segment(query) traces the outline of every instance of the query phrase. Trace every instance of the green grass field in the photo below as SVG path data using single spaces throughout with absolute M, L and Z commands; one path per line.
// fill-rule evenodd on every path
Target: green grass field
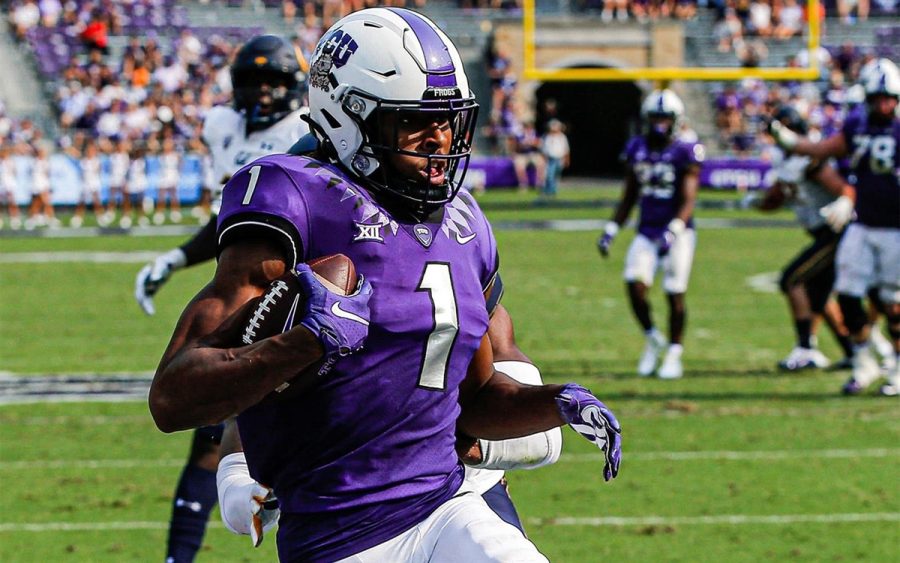
M 600 259 L 594 245 L 596 232 L 498 231 L 506 304 L 516 322 L 518 341 L 552 383 L 576 380 L 590 387 L 615 410 L 624 427 L 624 453 L 620 478 L 604 485 L 600 453 L 567 429 L 563 458 L 552 468 L 509 474 L 511 492 L 534 542 L 553 561 L 896 561 L 899 552 L 900 492 L 896 477 L 900 446 L 900 411 L 896 400 L 871 396 L 849 399 L 837 395 L 846 372 L 777 373 L 773 367 L 792 345 L 792 331 L 782 296 L 749 289 L 747 278 L 778 270 L 806 241 L 798 228 L 701 229 L 688 303 L 689 311 L 685 356 L 686 377 L 678 382 L 638 378 L 632 373 L 644 341 L 628 309 L 621 280 L 622 261 L 631 235 L 623 232 L 607 262 Z M 161 561 L 173 489 L 191 434 L 163 435 L 155 429 L 144 402 L 37 403 L 0 406 L 0 561 Z M 109 252 L 130 253 L 167 250 L 184 239 L 109 237 L 75 239 L 0 238 L 0 370 L 28 377 L 57 373 L 152 372 L 184 303 L 211 274 L 211 264 L 180 272 L 159 294 L 156 317 L 144 317 L 132 299 L 133 278 L 142 261 L 92 263 L 83 261 L 15 262 L 15 253 Z M 497 203 L 496 220 L 528 219 L 607 218 L 611 210 L 538 208 L 527 204 L 532 196 L 504 193 L 484 196 L 485 208 Z M 198 562 L 275 560 L 272 537 L 258 550 L 224 530 L 215 516 Z M 561 198 L 615 197 L 615 191 L 562 192 Z M 657 288 L 653 295 L 656 321 L 665 327 L 665 304 Z M 832 338 L 823 331 L 819 342 L 831 358 L 839 355 Z M 706 211 L 701 216 L 734 217 L 739 213 Z

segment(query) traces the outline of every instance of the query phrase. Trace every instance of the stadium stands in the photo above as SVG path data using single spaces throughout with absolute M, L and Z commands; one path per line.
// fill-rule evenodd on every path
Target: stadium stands
M 123 135 L 143 145 L 150 162 L 163 139 L 171 136 L 184 152 L 203 150 L 197 139 L 205 110 L 228 99 L 230 91 L 226 62 L 236 46 L 251 36 L 266 31 L 291 35 L 307 58 L 328 20 L 351 8 L 352 2 L 301 3 L 296 0 L 133 0 L 127 3 L 114 0 L 12 0 L 5 9 L 12 33 L 31 56 L 58 117 L 46 132 L 42 123 L 1 114 L 0 141 L 13 145 L 25 143 L 16 153 L 29 159 L 28 145 L 57 138 L 57 150 L 76 157 L 85 134 L 100 139 L 103 153 L 112 150 L 103 141 L 114 142 Z M 891 0 L 874 0 L 869 20 L 829 17 L 823 26 L 823 48 L 815 54 L 826 69 L 818 84 L 713 83 L 692 87 L 688 100 L 693 126 L 714 155 L 765 158 L 769 140 L 763 131 L 766 116 L 779 101 L 790 100 L 806 108 L 813 124 L 827 131 L 839 125 L 848 89 L 861 63 L 874 56 L 900 57 L 900 26 L 894 20 L 876 17 L 897 9 Z M 701 67 L 805 65 L 805 39 L 799 34 L 776 31 L 795 16 L 795 0 L 723 0 L 715 2 L 624 0 L 584 0 L 570 4 L 571 13 L 597 17 L 602 21 L 631 20 L 645 23 L 666 18 L 684 21 L 686 65 Z M 523 119 L 534 119 L 541 111 L 517 105 L 520 82 L 508 59 L 519 55 L 498 52 L 492 42 L 493 22 L 521 17 L 520 1 L 431 0 L 425 9 L 455 39 L 470 68 L 470 77 L 477 92 L 492 92 L 483 116 L 481 153 L 505 155 Z M 538 12 L 557 13 L 563 8 L 554 0 L 537 0 Z M 837 13 L 836 4 L 828 0 L 824 8 L 829 15 Z M 325 5 L 332 5 L 338 11 L 330 15 Z M 92 23 L 99 27 L 86 34 Z

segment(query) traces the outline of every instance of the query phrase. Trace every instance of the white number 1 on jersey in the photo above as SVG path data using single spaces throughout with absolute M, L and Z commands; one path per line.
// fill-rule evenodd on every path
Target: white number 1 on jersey
M 242 205 L 248 205 L 250 202 L 256 187 L 259 176 L 262 167 L 257 165 L 250 168 L 249 172 L 250 174 L 250 179 L 247 190 L 244 197 L 242 201 Z
M 434 327 L 428 337 L 422 367 L 419 374 L 418 385 L 427 389 L 445 390 L 449 357 L 459 329 L 458 315 L 449 264 L 429 262 L 426 266 L 417 291 L 428 291 L 432 303 Z

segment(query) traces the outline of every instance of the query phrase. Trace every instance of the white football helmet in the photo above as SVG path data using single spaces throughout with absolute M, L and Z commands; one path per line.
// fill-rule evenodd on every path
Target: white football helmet
M 860 79 L 865 92 L 866 100 L 869 104 L 869 119 L 879 121 L 889 121 L 893 116 L 889 114 L 882 114 L 872 103 L 874 96 L 888 96 L 900 101 L 900 70 L 891 60 L 881 58 L 866 64 L 860 72 Z M 900 103 L 894 106 L 894 116 L 900 114 Z
M 858 78 L 858 82 L 863 85 L 866 83 L 870 75 L 876 71 L 892 67 L 896 69 L 896 65 L 890 59 L 882 57 L 883 58 L 872 59 L 860 68 Z
M 874 95 L 886 95 L 894 97 L 900 97 L 900 69 L 891 61 L 887 59 L 877 59 L 875 65 L 864 73 L 861 71 L 860 76 L 867 97 Z
M 679 128 L 680 122 L 684 114 L 684 104 L 675 93 L 668 89 L 652 91 L 644 101 L 641 107 L 641 113 L 648 136 L 666 139 L 671 138 Z M 652 121 L 656 118 L 667 118 L 672 120 L 671 126 L 657 127 Z
M 860 105 L 865 102 L 865 90 L 862 84 L 854 84 L 848 88 L 845 98 L 845 102 L 850 109 Z
M 309 76 L 309 99 L 311 127 L 326 154 L 377 192 L 384 193 L 418 218 L 428 214 L 453 198 L 459 189 L 468 166 L 478 106 L 470 89 L 458 51 L 448 37 L 429 20 L 416 12 L 398 8 L 372 8 L 358 11 L 339 20 L 323 35 L 312 55 Z M 404 118 L 420 119 L 427 113 L 450 121 L 452 132 L 452 144 L 449 154 L 411 152 L 398 149 L 396 135 L 392 141 L 382 139 L 387 114 L 397 114 L 394 124 Z M 387 158 L 390 153 L 429 158 L 428 166 L 443 167 L 445 182 L 436 187 L 425 178 L 412 179 L 393 173 Z

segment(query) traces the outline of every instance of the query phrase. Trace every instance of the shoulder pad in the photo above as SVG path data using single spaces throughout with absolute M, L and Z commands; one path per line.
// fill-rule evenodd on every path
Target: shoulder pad
M 203 141 L 208 145 L 211 145 L 228 135 L 237 133 L 243 136 L 243 115 L 228 106 L 220 105 L 212 108 L 208 111 L 204 119 L 201 136 Z

